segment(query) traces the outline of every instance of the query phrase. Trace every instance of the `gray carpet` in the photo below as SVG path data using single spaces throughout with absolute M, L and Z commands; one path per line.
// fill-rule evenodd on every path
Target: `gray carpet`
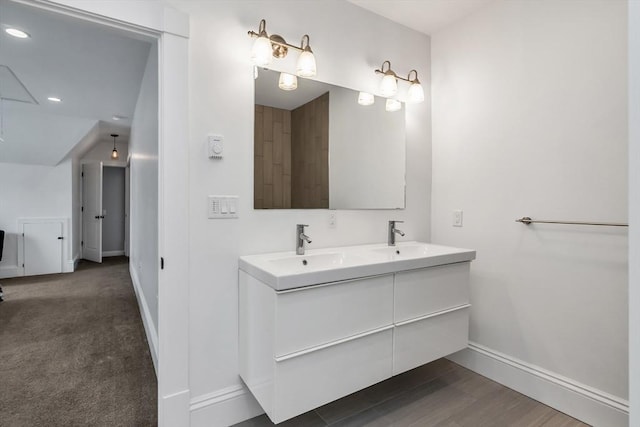
M 0 425 L 10 427 L 33 426 L 152 426 L 157 424 L 157 388 L 156 379 L 128 269 L 127 259 L 123 257 L 105 258 L 103 265 L 82 261 L 77 271 L 73 273 L 0 280 L 6 299 L 0 305 Z

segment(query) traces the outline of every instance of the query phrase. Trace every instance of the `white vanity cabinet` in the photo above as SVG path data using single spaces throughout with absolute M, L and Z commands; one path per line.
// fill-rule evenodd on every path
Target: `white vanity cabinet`
M 239 335 L 240 375 L 272 421 L 278 423 L 403 372 L 465 348 L 468 340 L 469 293 L 469 261 L 380 274 L 283 290 L 278 290 L 243 270 L 239 270 Z

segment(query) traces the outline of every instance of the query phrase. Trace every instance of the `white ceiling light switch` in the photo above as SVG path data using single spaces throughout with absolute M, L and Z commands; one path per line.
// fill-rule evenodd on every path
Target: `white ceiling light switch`
M 237 210 L 238 202 L 238 196 L 208 196 L 208 218 L 212 219 L 216 219 L 237 218 L 238 216 Z

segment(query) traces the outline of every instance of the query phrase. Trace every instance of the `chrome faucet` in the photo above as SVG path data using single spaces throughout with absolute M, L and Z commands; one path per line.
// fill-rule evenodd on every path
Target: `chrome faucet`
M 296 231 L 296 255 L 304 255 L 305 251 L 304 242 L 312 243 L 311 239 L 304 233 L 304 227 L 307 227 L 308 225 L 301 224 L 297 224 Z
M 388 246 L 395 246 L 395 243 L 396 233 L 400 235 L 400 236 L 404 236 L 405 234 L 404 232 L 396 228 L 396 223 L 403 223 L 403 221 L 389 221 L 388 228 Z

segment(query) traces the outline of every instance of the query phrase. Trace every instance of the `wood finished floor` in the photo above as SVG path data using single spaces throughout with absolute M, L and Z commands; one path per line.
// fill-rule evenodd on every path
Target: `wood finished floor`
M 587 425 L 569 416 L 488 379 L 445 359 L 441 359 L 402 374 L 284 422 L 277 426 L 298 427 L 321 427 L 325 426 L 346 427 L 364 426 L 373 427 L 425 427 L 429 426 L 448 427 L 501 427 L 506 426 L 529 427 L 575 427 Z M 235 425 L 235 427 L 261 427 L 274 425 L 265 414 Z

